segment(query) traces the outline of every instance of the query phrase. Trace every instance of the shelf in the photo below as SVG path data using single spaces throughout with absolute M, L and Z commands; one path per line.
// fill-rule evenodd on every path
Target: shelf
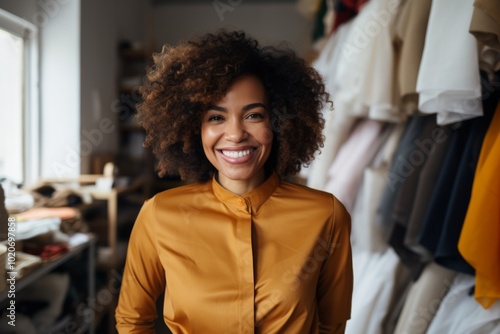
M 122 100 L 122 105 L 128 111 L 127 118 L 123 120 L 119 126 L 119 139 L 120 141 L 118 155 L 116 159 L 116 164 L 119 171 L 119 175 L 134 178 L 142 178 L 143 182 L 141 192 L 144 197 L 150 197 L 152 194 L 151 190 L 153 186 L 152 181 L 155 174 L 154 161 L 151 151 L 143 147 L 146 132 L 144 128 L 136 122 L 135 116 L 137 112 L 136 107 L 142 100 L 141 95 L 138 90 L 144 83 L 144 78 L 147 74 L 147 68 L 152 65 L 152 49 L 147 47 L 137 48 L 132 48 L 132 44 L 125 41 L 118 45 L 119 50 L 118 54 L 120 66 L 118 70 L 118 77 L 117 88 Z
M 95 298 L 95 248 L 96 238 L 91 234 L 87 234 L 90 239 L 81 244 L 71 248 L 68 252 L 53 260 L 43 263 L 22 277 L 15 280 L 15 292 L 16 294 L 31 284 L 35 283 L 40 278 L 50 273 L 51 271 L 73 259 L 73 258 L 87 250 L 88 254 L 87 281 L 87 296 L 85 300 L 87 308 L 92 308 L 90 301 Z M 82 333 L 86 332 L 93 334 L 95 329 L 92 322 L 88 322 L 78 324 L 79 327 L 77 332 Z M 0 304 L 6 302 L 9 292 L 10 286 L 8 285 L 0 291 Z M 60 322 L 56 322 L 54 326 L 65 325 Z
M 15 287 L 16 285 L 16 293 L 34 282 L 41 277 L 47 274 L 57 267 L 66 262 L 75 256 L 79 254 L 84 250 L 88 248 L 92 250 L 94 246 L 95 241 L 95 237 L 91 236 L 89 241 L 72 248 L 66 253 L 62 255 L 58 258 L 49 262 L 45 262 L 40 265 L 21 278 L 16 280 Z M 7 287 L 0 291 L 0 302 L 3 302 L 8 297 L 9 286 L 5 286 Z

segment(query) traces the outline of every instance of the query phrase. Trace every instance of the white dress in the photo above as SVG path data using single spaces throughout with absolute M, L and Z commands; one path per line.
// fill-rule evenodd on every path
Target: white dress
M 401 290 L 408 285 L 409 277 L 409 272 L 392 248 L 388 248 L 385 252 L 378 252 L 372 253 L 364 251 L 358 252 L 353 252 L 354 287 L 353 290 L 351 318 L 347 323 L 345 334 L 384 334 L 384 322 L 390 315 L 391 306 Z
M 474 285 L 475 280 L 473 276 L 462 274 L 458 274 L 448 292 L 443 300 L 426 333 L 431 334 L 453 333 L 454 334 L 500 334 L 500 301 L 495 302 L 490 308 L 486 310 L 478 303 L 470 293 Z
M 328 179 L 328 171 L 339 148 L 350 132 L 356 118 L 342 112 L 334 104 L 334 111 L 330 109 L 330 104 L 326 104 L 322 111 L 323 116 L 325 120 L 325 125 L 323 130 L 323 134 L 325 138 L 324 145 L 320 154 L 317 154 L 315 158 L 308 167 L 301 170 L 301 176 L 307 177 L 307 185 L 312 188 L 323 189 Z M 350 22 L 339 27 L 334 34 L 330 36 L 327 43 L 321 52 L 317 60 L 313 63 L 313 67 L 321 74 L 325 83 L 325 89 L 330 94 L 330 98 L 335 102 L 333 88 L 335 85 L 334 80 L 339 79 L 335 75 L 339 58 L 342 56 L 341 51 L 346 36 L 351 26 Z
M 393 46 L 393 32 L 397 16 L 400 11 L 400 0 L 370 0 L 353 20 L 351 28 L 342 47 L 342 56 L 337 65 L 334 92 L 334 99 L 337 109 L 354 116 L 372 118 L 370 119 L 392 122 L 399 122 L 405 118 L 399 109 L 399 97 L 397 93 L 397 83 L 395 79 L 395 54 Z
M 473 10 L 473 0 L 458 0 L 451 2 L 447 0 L 433 0 L 427 29 L 424 50 L 417 80 L 417 91 L 419 95 L 419 110 L 426 113 L 437 113 L 437 124 L 442 125 L 453 123 L 483 115 L 481 99 L 481 90 L 478 59 L 478 48 L 476 39 L 468 32 Z

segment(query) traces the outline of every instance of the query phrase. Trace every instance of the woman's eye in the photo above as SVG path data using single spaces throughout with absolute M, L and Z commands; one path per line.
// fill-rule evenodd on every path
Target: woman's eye
M 221 121 L 224 119 L 221 116 L 217 115 L 213 115 L 209 117 L 208 120 L 210 122 L 216 122 Z
M 264 117 L 264 115 L 259 113 L 251 113 L 253 114 L 249 114 L 246 118 L 251 119 L 263 119 Z

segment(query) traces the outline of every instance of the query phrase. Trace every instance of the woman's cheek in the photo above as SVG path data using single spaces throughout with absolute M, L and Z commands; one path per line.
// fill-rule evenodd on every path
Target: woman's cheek
M 273 140 L 274 135 L 271 128 L 263 128 L 260 133 L 259 136 L 261 144 L 271 144 Z

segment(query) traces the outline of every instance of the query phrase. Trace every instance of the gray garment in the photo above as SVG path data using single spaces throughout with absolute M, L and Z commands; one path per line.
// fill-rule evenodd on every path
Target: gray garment
M 393 214 L 393 205 L 395 201 L 400 194 L 405 175 L 408 176 L 409 172 L 401 163 L 400 157 L 404 156 L 406 150 L 420 133 L 425 124 L 424 118 L 414 116 L 408 118 L 407 124 L 395 153 L 393 159 L 389 172 L 386 185 L 379 204 L 377 212 L 379 216 L 379 223 L 385 231 L 385 236 L 389 235 L 393 225 L 392 212 Z
M 428 207 L 435 184 L 443 164 L 444 157 L 449 147 L 451 140 L 447 140 L 451 137 L 452 130 L 448 127 L 442 127 L 444 141 L 434 146 L 434 150 L 429 156 L 421 171 L 418 184 L 416 186 L 416 195 L 413 202 L 413 207 L 407 223 L 407 229 L 404 243 L 409 249 L 425 258 L 430 258 L 431 254 L 427 249 L 421 246 L 418 240 L 426 210 Z
M 393 183 L 388 185 L 384 194 L 384 200 L 391 199 L 391 203 L 384 202 L 384 219 L 390 229 L 388 240 L 390 244 L 401 258 L 403 262 L 411 268 L 417 277 L 422 267 L 422 263 L 429 261 L 415 253 L 404 244 L 408 224 L 412 212 L 415 199 L 418 195 L 417 189 L 421 179 L 421 173 L 430 157 L 436 154 L 436 147 L 440 146 L 448 140 L 444 130 L 436 124 L 435 114 L 425 116 L 414 116 L 398 148 L 389 177 Z
M 401 160 L 400 163 L 410 167 L 408 175 L 405 175 L 401 185 L 400 195 L 396 198 L 394 203 L 392 217 L 396 223 L 406 227 L 408 223 L 412 210 L 415 198 L 417 195 L 417 187 L 421 179 L 420 175 L 430 157 L 436 155 L 436 148 L 446 142 L 448 137 L 443 136 L 443 131 L 440 127 L 436 125 L 436 117 L 432 115 L 430 116 L 422 116 L 418 121 L 423 123 L 420 132 L 405 149 L 400 156 L 395 158 Z

